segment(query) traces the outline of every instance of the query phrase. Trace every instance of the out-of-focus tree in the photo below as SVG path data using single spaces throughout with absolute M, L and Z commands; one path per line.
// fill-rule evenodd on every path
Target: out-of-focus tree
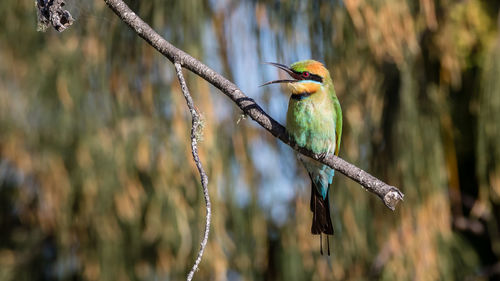
M 200 154 L 208 173 L 213 204 L 213 225 L 208 247 L 196 278 L 200 280 L 326 280 L 337 279 L 430 280 L 493 279 L 499 277 L 500 234 L 500 83 L 497 78 L 500 68 L 499 3 L 493 0 L 445 1 L 423 0 L 268 1 L 150 1 L 128 1 L 130 6 L 167 39 L 231 79 L 279 120 L 283 122 L 288 98 L 276 88 L 262 89 L 257 86 L 277 74 L 258 63 L 262 61 L 290 62 L 311 57 L 325 62 L 331 71 L 344 113 L 344 132 L 340 155 L 404 190 L 405 202 L 395 214 L 339 174 L 335 178 L 331 199 L 334 204 L 334 254 L 330 259 L 320 256 L 316 239 L 309 234 L 308 179 L 290 150 L 250 121 L 237 122 L 241 113 L 216 90 L 194 75 L 187 75 L 188 83 L 205 122 Z M 0 280 L 143 280 L 184 278 L 194 260 L 203 229 L 204 205 L 196 168 L 191 160 L 189 142 L 190 117 L 185 107 L 172 65 L 141 40 L 99 1 L 67 1 L 76 22 L 63 33 L 36 33 L 36 12 L 31 1 L 4 0 L 0 6 L 0 209 Z

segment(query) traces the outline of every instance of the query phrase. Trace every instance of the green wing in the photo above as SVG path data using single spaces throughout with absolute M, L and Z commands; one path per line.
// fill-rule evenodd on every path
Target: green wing
M 343 119 L 342 116 L 342 112 L 340 104 L 337 98 L 335 97 L 334 101 L 336 124 L 336 129 L 335 127 L 336 135 L 336 142 L 335 155 L 339 156 L 338 155 L 340 149 L 342 130 Z

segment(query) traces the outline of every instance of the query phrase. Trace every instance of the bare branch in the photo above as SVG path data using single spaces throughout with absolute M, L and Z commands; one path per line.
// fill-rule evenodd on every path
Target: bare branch
M 192 117 L 191 140 L 192 155 L 200 175 L 206 206 L 206 219 L 204 235 L 196 260 L 192 268 L 187 277 L 187 281 L 191 281 L 201 261 L 204 251 L 206 247 L 210 230 L 211 216 L 211 204 L 208 189 L 208 179 L 198 155 L 197 141 L 198 142 L 197 136 L 199 135 L 198 131 L 201 125 L 201 121 L 200 114 L 197 112 L 190 94 L 182 72 L 182 67 L 180 63 L 176 62 L 174 64 L 181 87 L 182 92 L 185 98 L 187 105 Z
M 177 62 L 210 83 L 216 87 L 237 104 L 240 109 L 267 130 L 273 135 L 299 152 L 333 168 L 347 176 L 360 184 L 367 190 L 377 195 L 389 209 L 394 210 L 398 202 L 403 200 L 404 195 L 398 188 L 389 185 L 385 183 L 359 168 L 332 154 L 329 154 L 325 156 L 316 154 L 304 148 L 298 147 L 288 135 L 285 128 L 266 113 L 261 108 L 254 100 L 248 97 L 233 83 L 204 64 L 183 51 L 177 48 L 164 39 L 139 17 L 121 0 L 104 0 L 111 9 L 142 38 L 171 61 L 173 63 Z

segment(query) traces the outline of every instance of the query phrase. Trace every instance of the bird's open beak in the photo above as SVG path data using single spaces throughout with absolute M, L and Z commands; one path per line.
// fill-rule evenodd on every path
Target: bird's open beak
M 270 62 L 265 62 L 265 64 L 268 64 L 276 67 L 288 73 L 293 79 L 283 79 L 271 81 L 260 85 L 260 87 L 276 83 L 287 83 L 298 82 L 296 81 L 300 80 L 300 76 L 293 71 L 287 66 L 282 64 Z

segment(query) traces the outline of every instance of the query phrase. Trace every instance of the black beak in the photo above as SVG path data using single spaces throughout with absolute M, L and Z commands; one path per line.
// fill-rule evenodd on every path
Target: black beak
M 293 71 L 287 66 L 282 64 L 270 62 L 265 62 L 265 64 L 268 64 L 276 67 L 288 73 L 293 79 L 284 79 L 271 81 L 260 85 L 260 87 L 276 83 L 288 83 L 295 82 L 299 80 L 300 80 L 300 76 Z

